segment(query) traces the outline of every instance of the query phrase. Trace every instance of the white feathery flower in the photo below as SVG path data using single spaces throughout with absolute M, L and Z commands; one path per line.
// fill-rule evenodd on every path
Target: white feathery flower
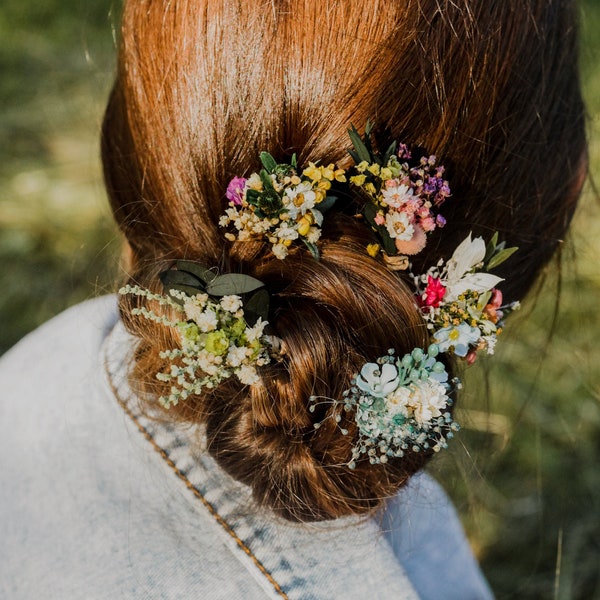
M 227 355 L 226 362 L 229 366 L 234 367 L 239 367 L 243 362 L 246 358 L 248 349 L 245 347 L 230 346 L 229 351 Z
M 246 340 L 251 343 L 260 339 L 267 324 L 267 322 L 262 320 L 263 319 L 259 317 L 254 326 L 246 328 L 245 333 Z
M 220 303 L 221 307 L 227 312 L 234 313 L 239 310 L 242 306 L 242 301 L 239 295 L 228 295 L 222 297 Z
M 278 243 L 273 245 L 272 250 L 277 259 L 283 260 L 288 254 L 288 249 L 284 244 L 280 244 Z
M 441 384 L 429 378 L 427 381 L 411 384 L 410 388 L 411 392 L 409 400 L 409 406 L 413 409 L 414 417 L 419 425 L 428 424 L 434 419 L 441 416 L 448 404 L 448 397 L 446 393 L 446 388 Z
M 197 319 L 193 319 L 198 326 L 201 331 L 207 333 L 216 329 L 218 324 L 217 314 L 212 310 L 208 309 L 197 315 Z
M 381 193 L 386 204 L 391 207 L 395 208 L 399 208 L 404 204 L 410 201 L 415 196 L 412 188 L 403 184 L 391 185 L 382 188 Z
M 252 385 L 258 383 L 260 380 L 257 373 L 255 368 L 253 366 L 244 364 L 240 368 L 236 370 L 236 374 L 241 383 L 245 385 Z

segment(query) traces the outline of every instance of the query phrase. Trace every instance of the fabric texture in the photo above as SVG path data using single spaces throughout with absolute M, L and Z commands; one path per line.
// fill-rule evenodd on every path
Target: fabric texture
M 374 518 L 347 518 L 323 523 L 291 524 L 255 507 L 248 489 L 225 474 L 200 446 L 201 431 L 194 427 L 168 426 L 141 416 L 125 376 L 133 342 L 118 320 L 115 297 L 104 297 L 73 307 L 28 336 L 0 360 L 0 597 L 7 600 L 37 598 L 200 598 L 211 599 L 298 598 L 488 599 L 492 596 L 472 555 L 454 511 L 440 487 L 427 475 L 418 476 Z

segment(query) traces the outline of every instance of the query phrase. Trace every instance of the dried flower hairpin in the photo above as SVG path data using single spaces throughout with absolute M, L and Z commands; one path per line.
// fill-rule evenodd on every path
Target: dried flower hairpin
M 332 206 L 336 198 L 328 194 L 334 181 L 345 182 L 345 171 L 332 164 L 325 167 L 309 163 L 308 167 L 299 172 L 295 154 L 289 164 L 278 164 L 270 154 L 262 151 L 260 158 L 264 168 L 258 173 L 254 173 L 248 178 L 236 177 L 229 183 L 226 195 L 230 205 L 218 223 L 223 227 L 233 225 L 238 234 L 226 233 L 227 239 L 241 241 L 265 238 L 272 244 L 272 251 L 280 260 L 287 256 L 289 247 L 294 240 L 302 240 L 317 259 L 319 255 L 316 243 L 320 237 L 323 213 Z
M 352 456 L 348 466 L 353 469 L 360 458 L 367 456 L 371 464 L 387 463 L 390 458 L 401 458 L 408 452 L 432 451 L 436 452 L 447 446 L 447 442 L 460 427 L 453 420 L 450 408 L 453 402 L 450 395 L 461 383 L 456 379 L 448 383 L 448 374 L 444 364 L 436 359 L 440 349 L 433 343 L 426 351 L 418 348 L 400 358 L 395 356 L 392 348 L 387 355 L 377 359 L 376 363 L 366 363 L 352 380 L 350 388 L 344 392 L 342 400 L 325 399 L 324 404 L 342 405 L 346 412 L 353 413 L 358 432 L 358 439 L 352 450 Z M 312 396 L 310 410 L 314 412 L 320 398 Z M 341 423 L 341 417 L 338 413 L 333 419 Z M 348 429 L 341 429 L 342 435 L 348 435 Z M 315 424 L 316 429 L 320 428 L 323 422 Z
M 374 149 L 372 143 L 373 135 L 371 123 L 367 123 L 363 138 L 353 126 L 348 132 L 354 147 L 350 153 L 356 164 L 354 168 L 357 174 L 350 177 L 350 182 L 360 193 L 366 202 L 360 212 L 378 236 L 381 243 L 370 244 L 366 249 L 373 258 L 381 252 L 389 267 L 396 270 L 408 269 L 408 255 L 418 254 L 425 247 L 427 235 L 439 227 L 443 227 L 447 221 L 437 210 L 450 195 L 449 183 L 443 178 L 444 167 L 436 165 L 436 156 L 424 156 L 411 166 L 411 153 L 406 145 L 393 142 L 383 154 Z
M 160 397 L 159 402 L 166 408 L 205 390 L 214 388 L 224 380 L 234 375 L 243 385 L 252 385 L 259 381 L 256 368 L 270 363 L 270 355 L 278 346 L 278 339 L 265 334 L 268 310 L 268 294 L 259 280 L 242 274 L 217 275 L 198 264 L 188 261 L 177 261 L 176 268 L 161 273 L 161 279 L 169 295 L 156 294 L 138 286 L 127 285 L 119 290 L 121 295 L 130 294 L 145 298 L 169 309 L 173 318 L 144 307 L 132 309 L 132 313 L 173 328 L 178 334 L 179 347 L 159 353 L 167 364 L 166 369 L 156 375 L 157 379 L 171 384 L 169 395 Z
M 486 350 L 488 354 L 493 354 L 497 336 L 501 333 L 504 318 L 519 307 L 519 302 L 502 305 L 502 292 L 496 287 L 503 279 L 489 272 L 507 259 L 516 251 L 516 247 L 506 248 L 504 242 L 498 243 L 497 232 L 486 246 L 481 236 L 471 240 L 471 234 L 460 244 L 447 262 L 441 260 L 422 275 L 413 276 L 420 308 L 434 341 L 442 352 L 452 351 L 458 357 L 465 358 L 470 363 L 475 361 L 477 351 Z

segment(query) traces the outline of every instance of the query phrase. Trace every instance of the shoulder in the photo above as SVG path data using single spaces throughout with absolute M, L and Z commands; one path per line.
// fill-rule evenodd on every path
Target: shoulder
M 98 349 L 118 318 L 116 296 L 103 296 L 74 306 L 61 313 L 25 337 L 4 355 L 0 360 L 0 375 L 3 379 L 3 383 L 11 388 L 31 386 L 35 381 L 35 375 L 45 371 L 53 372 L 74 360 L 80 365 L 96 360 Z
M 425 472 L 414 476 L 402 491 L 387 502 L 382 518 L 382 526 L 386 537 L 392 546 L 394 552 L 407 571 L 420 597 L 425 600 L 443 597 L 448 600 L 491 600 L 492 595 L 475 559 L 455 509 L 441 485 Z

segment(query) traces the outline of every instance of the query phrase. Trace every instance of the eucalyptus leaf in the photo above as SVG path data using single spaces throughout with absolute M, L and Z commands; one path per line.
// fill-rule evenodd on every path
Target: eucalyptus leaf
M 195 289 L 196 293 L 203 292 L 205 287 L 204 282 L 192 274 L 184 271 L 169 269 L 171 270 L 164 271 L 159 274 L 159 277 L 164 287 L 169 289 L 175 286 L 184 286 Z
M 275 160 L 272 155 L 267 152 L 260 152 L 260 159 L 263 165 L 268 172 L 271 173 L 276 169 L 278 163 Z
M 257 279 L 247 275 L 235 273 L 222 275 L 217 277 L 207 285 L 206 290 L 209 295 L 219 297 L 229 295 L 242 295 L 264 287 L 263 283 Z
M 322 202 L 317 205 L 319 211 L 323 213 L 324 213 L 332 208 L 337 200 L 337 197 L 333 196 L 327 196 Z
M 264 321 L 268 321 L 270 298 L 266 289 L 262 288 L 250 296 L 251 297 L 244 302 L 244 319 L 249 326 L 253 326 L 257 322 L 259 317 Z
M 506 248 L 495 254 L 489 261 L 486 266 L 488 270 L 490 270 L 498 266 L 505 261 L 517 251 L 519 247 L 512 247 L 510 248 Z
M 213 272 L 198 263 L 192 261 L 184 260 L 178 260 L 175 264 L 178 271 L 182 271 L 190 273 L 203 281 L 207 283 L 213 280 L 217 275 Z

